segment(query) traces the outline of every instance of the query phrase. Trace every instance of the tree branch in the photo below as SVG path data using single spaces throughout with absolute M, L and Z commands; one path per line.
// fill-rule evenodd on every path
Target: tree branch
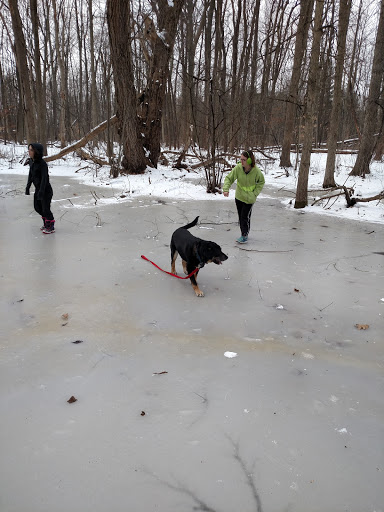
M 73 152 L 82 147 L 86 145 L 89 141 L 94 139 L 98 134 L 102 132 L 107 128 L 108 124 L 112 125 L 116 124 L 118 120 L 115 114 L 110 119 L 103 122 L 94 128 L 89 132 L 81 139 L 74 143 L 64 148 L 58 153 L 56 155 L 52 155 L 44 158 L 45 161 L 48 162 L 56 160 L 61 158 L 67 154 Z

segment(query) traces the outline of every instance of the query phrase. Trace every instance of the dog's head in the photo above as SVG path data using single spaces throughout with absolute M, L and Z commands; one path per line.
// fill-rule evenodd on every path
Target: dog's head
M 228 256 L 223 253 L 220 246 L 214 242 L 208 241 L 203 241 L 199 245 L 199 255 L 203 263 L 208 263 L 212 262 L 218 265 L 222 264 L 222 262 L 228 259 Z

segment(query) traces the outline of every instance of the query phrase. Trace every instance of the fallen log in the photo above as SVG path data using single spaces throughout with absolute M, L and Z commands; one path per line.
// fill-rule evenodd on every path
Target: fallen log
M 355 201 L 358 202 L 365 202 L 374 201 L 378 200 L 379 201 L 384 199 L 384 190 L 378 194 L 374 196 L 366 198 L 355 198 Z
M 347 207 L 353 207 L 356 203 L 361 202 L 379 201 L 384 199 L 384 190 L 378 194 L 374 196 L 364 198 L 352 197 L 353 189 L 349 189 L 344 186 L 336 187 L 331 190 L 339 189 L 343 189 L 338 193 L 321 197 L 321 198 L 315 200 L 312 204 L 312 206 L 321 201 L 328 199 L 330 199 L 344 195 L 347 203 Z
M 104 166 L 109 165 L 109 162 L 98 157 L 90 154 L 83 149 L 79 147 L 76 151 L 76 154 L 83 160 L 89 160 L 100 166 Z

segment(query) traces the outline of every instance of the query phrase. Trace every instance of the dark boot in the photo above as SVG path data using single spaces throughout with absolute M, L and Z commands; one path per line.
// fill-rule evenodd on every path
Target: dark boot
M 43 233 L 46 234 L 50 234 L 55 232 L 54 226 L 55 222 L 55 220 L 50 220 L 46 219 L 46 226 L 43 230 Z

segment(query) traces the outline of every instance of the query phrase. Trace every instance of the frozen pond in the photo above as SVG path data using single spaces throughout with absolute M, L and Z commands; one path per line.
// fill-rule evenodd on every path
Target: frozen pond
M 1 418 L 0 437 L 0 512 L 149 512 L 209 511 L 214 512 L 384 512 L 384 424 L 384 226 L 379 224 L 357 223 L 284 210 L 276 200 L 260 199 L 253 209 L 250 243 L 239 247 L 233 242 L 238 235 L 234 201 L 157 201 L 153 198 L 116 199 L 116 205 L 102 205 L 100 197 L 114 193 L 106 188 L 95 191 L 67 178 L 52 178 L 57 233 L 44 236 L 39 230 L 41 219 L 33 211 L 32 196 L 23 196 L 26 177 L 1 175 L 0 180 L 0 282 L 1 290 L 0 395 Z M 221 267 L 211 264 L 200 271 L 198 282 L 206 297 L 197 299 L 189 283 L 166 275 L 141 258 L 142 254 L 170 272 L 170 240 L 173 230 L 199 216 L 201 223 L 190 232 L 220 245 L 229 258 Z M 180 258 L 176 267 L 182 275 Z M 77 402 L 66 402 L 73 395 Z

